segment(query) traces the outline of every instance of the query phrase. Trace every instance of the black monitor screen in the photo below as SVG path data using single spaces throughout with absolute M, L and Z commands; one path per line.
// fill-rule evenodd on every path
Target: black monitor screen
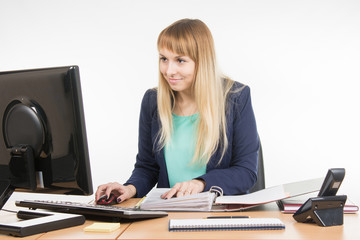
M 0 72 L 0 180 L 10 182 L 11 186 L 15 188 L 28 189 L 39 192 L 56 192 L 72 194 L 91 195 L 93 191 L 86 134 L 79 71 L 77 66 L 60 67 Z

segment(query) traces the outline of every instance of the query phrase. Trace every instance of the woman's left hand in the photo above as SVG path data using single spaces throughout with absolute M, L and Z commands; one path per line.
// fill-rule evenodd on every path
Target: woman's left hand
M 195 179 L 188 181 L 184 182 L 176 183 L 172 189 L 162 195 L 161 198 L 165 199 L 169 199 L 173 197 L 174 196 L 179 197 L 194 194 L 199 193 L 203 191 L 205 187 L 205 182 L 202 180 L 196 179 Z

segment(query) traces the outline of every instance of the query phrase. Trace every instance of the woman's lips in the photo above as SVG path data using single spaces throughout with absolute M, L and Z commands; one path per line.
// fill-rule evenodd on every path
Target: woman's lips
M 169 82 L 173 84 L 174 83 L 176 83 L 180 81 L 182 79 L 177 79 L 169 78 Z

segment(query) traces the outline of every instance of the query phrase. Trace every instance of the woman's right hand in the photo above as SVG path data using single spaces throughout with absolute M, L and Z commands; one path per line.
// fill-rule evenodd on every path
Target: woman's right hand
M 135 196 L 136 194 L 136 190 L 135 186 L 131 185 L 126 185 L 126 186 L 116 182 L 111 182 L 113 183 L 109 183 L 98 186 L 97 190 L 95 194 L 95 201 L 98 201 L 101 196 L 106 195 L 108 199 L 111 193 L 112 193 L 119 197 L 117 197 L 117 202 L 119 203 L 124 201 Z

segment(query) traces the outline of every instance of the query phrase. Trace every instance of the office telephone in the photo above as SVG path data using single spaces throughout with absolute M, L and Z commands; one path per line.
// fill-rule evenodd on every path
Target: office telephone
M 310 222 L 314 222 L 321 226 L 328 226 L 343 225 L 343 209 L 348 196 L 344 195 L 336 195 L 337 192 L 344 178 L 345 174 L 345 168 L 333 168 L 328 170 L 327 174 L 319 192 L 318 196 L 313 198 L 309 198 L 295 213 L 293 217 L 296 221 L 306 223 Z

